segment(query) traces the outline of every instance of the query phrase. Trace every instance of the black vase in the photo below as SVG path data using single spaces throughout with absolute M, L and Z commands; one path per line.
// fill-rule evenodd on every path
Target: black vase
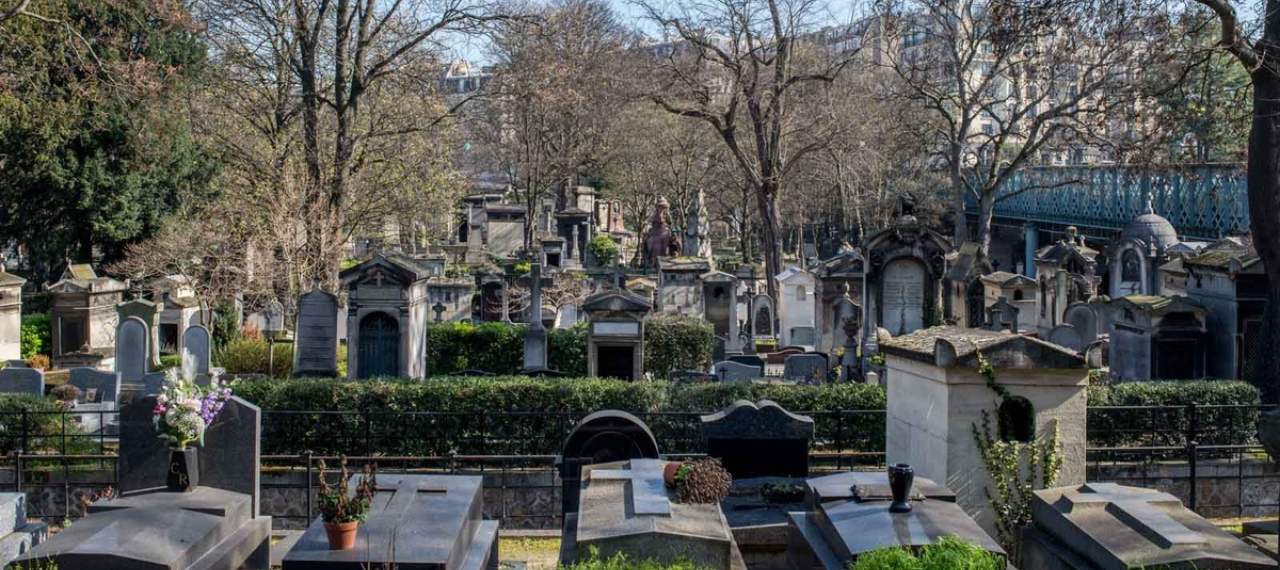
M 910 495 L 914 478 L 914 471 L 911 466 L 904 464 L 893 464 L 888 467 L 888 475 L 893 501 L 888 509 L 892 513 L 906 513 L 911 511 Z
M 172 492 L 193 492 L 198 486 L 199 472 L 197 448 L 187 447 L 180 450 L 171 450 L 170 454 L 166 485 L 168 490 Z

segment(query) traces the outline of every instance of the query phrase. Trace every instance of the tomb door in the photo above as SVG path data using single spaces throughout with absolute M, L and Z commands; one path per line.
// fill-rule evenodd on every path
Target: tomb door
M 925 269 L 922 263 L 915 259 L 898 259 L 887 264 L 884 272 L 882 290 L 882 326 L 895 336 L 910 333 L 923 328 L 925 291 Z
M 985 295 L 984 286 L 981 279 L 975 278 L 968 286 L 966 301 L 966 318 L 967 326 L 971 328 L 978 328 L 985 324 Z
M 634 362 L 634 349 L 630 346 L 612 346 L 602 345 L 597 347 L 597 376 L 603 378 L 614 378 L 628 380 L 633 380 Z
M 1238 372 L 1237 377 L 1246 381 L 1256 383 L 1259 378 L 1257 365 L 1261 360 L 1264 348 L 1261 341 L 1262 321 L 1258 317 L 1245 320 L 1241 337 L 1239 341 L 1238 360 L 1237 364 Z
M 84 338 L 82 334 L 83 322 L 77 319 L 67 319 L 65 318 L 60 320 L 60 337 L 61 349 L 60 354 L 70 353 L 78 351 L 84 343 Z
M 383 376 L 399 376 L 399 324 L 394 318 L 384 313 L 374 313 L 362 318 L 360 325 L 358 348 L 358 366 L 357 377 L 362 379 Z

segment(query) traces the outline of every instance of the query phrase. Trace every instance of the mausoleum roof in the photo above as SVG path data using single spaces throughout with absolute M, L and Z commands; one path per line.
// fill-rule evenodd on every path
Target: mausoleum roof
M 1247 269 L 1260 262 L 1260 258 L 1252 248 L 1242 250 L 1228 249 L 1218 249 L 1208 248 L 1194 255 L 1188 256 L 1185 262 L 1186 265 L 1223 269 L 1228 269 L 1233 259 L 1240 263 L 1240 269 Z
M 981 276 L 982 281 L 1003 287 L 1026 286 L 1032 287 L 1036 286 L 1036 281 L 1023 275 L 1004 271 L 997 271 Z
M 1066 348 L 1031 337 L 1007 332 L 952 326 L 936 326 L 880 341 L 880 351 L 887 354 L 942 366 L 976 367 L 979 352 L 997 368 L 1033 368 L 1068 369 L 1086 368 L 1085 357 Z M 940 356 L 945 356 L 946 362 L 939 362 Z M 951 354 L 939 354 L 949 350 Z
M 1176 230 L 1169 220 L 1155 213 L 1149 198 L 1144 213 L 1130 221 L 1123 230 L 1121 235 L 1122 239 L 1135 239 L 1154 246 L 1161 251 L 1179 242 Z
M 1 264 L 0 266 L 0 286 L 8 286 L 25 284 L 27 280 L 15 274 L 6 272 Z
M 1187 297 L 1179 295 L 1143 295 L 1133 294 L 1112 300 L 1113 306 L 1126 307 L 1146 311 L 1152 311 L 1161 313 L 1182 312 L 1192 312 L 1203 313 L 1207 310 L 1199 303 Z

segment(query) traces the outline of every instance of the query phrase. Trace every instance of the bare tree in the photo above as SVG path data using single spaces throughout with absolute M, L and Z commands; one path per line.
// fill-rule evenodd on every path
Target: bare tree
M 965 199 L 974 200 L 979 211 L 977 240 L 984 254 L 989 250 L 992 215 L 997 203 L 1040 186 L 1029 184 L 1008 192 L 1005 184 L 1023 167 L 1046 161 L 1050 152 L 1080 153 L 1102 142 L 1109 118 L 1138 88 L 1137 73 L 1159 49 L 1161 22 L 1141 0 L 1032 0 L 1024 2 L 889 0 L 882 2 L 875 29 L 868 35 L 878 47 L 877 60 L 897 73 L 903 93 L 934 114 L 936 121 L 931 137 L 949 175 L 952 192 L 956 244 L 969 240 L 964 214 Z
M 489 83 L 489 99 L 475 113 L 474 132 L 479 135 L 490 164 L 501 170 L 524 206 L 529 220 L 525 225 L 524 247 L 532 250 L 536 226 L 533 222 L 541 201 L 558 184 L 570 185 L 603 161 L 609 149 L 606 140 L 610 124 L 622 102 L 619 78 L 629 36 L 610 7 L 600 0 L 558 0 L 529 10 L 529 17 L 505 22 L 495 35 L 496 77 Z
M 856 61 L 858 50 L 847 42 L 848 28 L 822 31 L 819 26 L 832 20 L 832 13 L 816 0 L 694 0 L 670 10 L 645 0 L 639 3 L 661 30 L 675 35 L 675 41 L 654 49 L 664 51 L 650 80 L 650 97 L 670 113 L 707 122 L 714 130 L 754 193 L 757 204 L 758 224 L 767 272 L 772 276 L 782 271 L 781 224 L 777 202 L 787 181 L 806 155 L 820 151 L 828 145 L 832 124 L 800 109 L 796 101 L 827 88 Z M 776 283 L 768 279 L 769 295 L 777 297 Z
M 1258 377 L 1271 379 L 1272 384 L 1264 393 L 1265 402 L 1274 402 L 1280 390 L 1276 383 L 1280 376 L 1280 287 L 1275 286 L 1280 283 L 1280 62 L 1275 61 L 1274 52 L 1280 44 L 1280 0 L 1267 0 L 1263 3 L 1260 27 L 1252 36 L 1245 32 L 1246 23 L 1230 0 L 1194 0 L 1213 11 L 1221 25 L 1221 36 L 1216 47 L 1232 55 L 1249 75 L 1252 86 L 1252 121 L 1249 138 L 1247 183 L 1252 240 L 1271 286 L 1267 288 L 1267 300 L 1263 323 Z

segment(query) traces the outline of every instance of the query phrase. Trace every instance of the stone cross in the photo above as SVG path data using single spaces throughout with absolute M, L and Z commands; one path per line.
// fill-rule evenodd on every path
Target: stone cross
M 375 490 L 379 493 L 393 493 L 377 519 L 378 522 L 388 521 L 394 525 L 398 524 L 416 503 L 420 494 L 433 494 L 442 495 L 447 493 L 447 489 L 439 486 L 423 485 L 414 480 L 399 479 L 394 486 L 386 486 L 378 485 Z
M 1115 483 L 1088 483 L 1079 490 L 1081 492 L 1068 496 L 1074 508 L 1118 509 L 1117 517 L 1144 534 L 1153 534 L 1172 544 L 1200 544 L 1205 542 L 1204 538 L 1197 532 L 1188 528 L 1155 506 L 1154 503 L 1181 503 L 1177 498 L 1167 493 L 1125 488 Z
M 630 480 L 632 487 L 631 497 L 633 512 L 638 515 L 670 515 L 671 511 L 663 476 L 663 465 L 659 459 L 631 459 L 629 469 L 597 469 L 591 471 L 591 480 Z
M 442 323 L 442 314 L 447 308 L 442 302 L 438 301 L 431 307 L 435 314 L 435 323 Z
M 529 325 L 532 330 L 540 330 L 543 328 L 542 317 L 542 309 L 541 305 L 542 301 L 541 265 L 538 263 L 533 263 L 531 268 L 530 277 L 531 284 L 530 289 L 530 312 Z

